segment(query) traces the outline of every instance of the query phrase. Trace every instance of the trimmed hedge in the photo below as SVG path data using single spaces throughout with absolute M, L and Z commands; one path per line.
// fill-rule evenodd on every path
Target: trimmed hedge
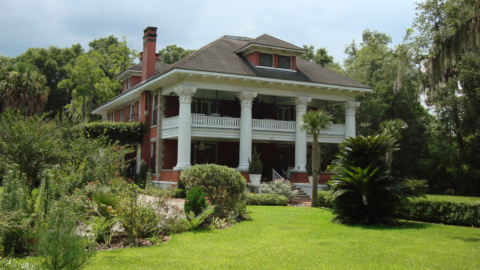
M 276 194 L 248 194 L 247 199 L 247 204 L 250 205 L 261 205 L 280 206 L 284 206 L 288 205 L 288 199 L 284 196 Z
M 80 126 L 81 131 L 85 137 L 90 138 L 96 138 L 104 136 L 113 142 L 117 141 L 123 145 L 128 144 L 141 143 L 144 133 L 145 128 L 143 124 L 138 122 L 131 122 L 127 123 L 123 122 L 94 122 L 90 123 L 87 123 Z
M 439 201 L 435 201 L 427 199 L 412 199 L 402 204 L 397 211 L 396 217 L 401 219 L 434 223 L 439 223 L 451 225 L 468 226 L 480 227 L 480 204 L 474 204 L 455 202 Z M 318 194 L 318 205 L 324 207 L 333 208 L 331 193 L 324 191 L 320 191 Z
M 452 225 L 469 226 L 480 227 L 480 204 L 472 204 L 453 202 L 432 201 L 427 199 L 419 199 L 417 200 L 412 200 L 407 203 L 401 205 L 398 214 L 398 218 L 419 221 Z

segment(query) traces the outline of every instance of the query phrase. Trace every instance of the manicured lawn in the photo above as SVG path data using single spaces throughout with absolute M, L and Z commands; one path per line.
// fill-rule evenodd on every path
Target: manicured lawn
M 100 252 L 88 262 L 86 269 L 315 269 L 480 269 L 480 229 L 406 222 L 396 227 L 370 227 L 338 225 L 330 222 L 332 215 L 330 209 L 318 208 L 306 208 L 255 206 L 249 206 L 251 219 L 224 230 L 204 230 L 173 235 L 168 243 L 157 246 Z
M 480 197 L 471 197 L 461 196 L 441 195 L 426 195 L 427 199 L 434 201 L 443 201 L 452 202 L 467 203 L 472 204 L 470 203 L 476 204 L 480 204 Z

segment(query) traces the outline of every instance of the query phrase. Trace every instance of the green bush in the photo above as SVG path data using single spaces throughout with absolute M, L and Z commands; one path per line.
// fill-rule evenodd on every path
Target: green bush
M 0 258 L 0 269 L 17 270 L 36 270 L 40 268 L 35 265 L 30 263 L 29 263 L 24 260 L 19 260 L 12 258 Z
M 20 210 L 18 211 L 0 211 L 0 256 L 11 256 L 25 254 L 29 254 L 32 250 L 31 242 L 36 236 L 34 224 L 38 217 L 38 215 L 26 213 Z
M 332 194 L 328 191 L 319 191 L 318 194 L 318 200 L 317 202 L 318 206 L 326 207 L 329 208 L 333 208 L 333 201 Z
M 140 168 L 139 173 L 135 175 L 135 184 L 139 187 L 143 189 L 144 188 L 146 188 L 147 184 L 146 185 L 147 179 L 148 169 L 148 165 L 143 159 L 140 163 Z
M 196 165 L 183 170 L 180 176 L 180 180 L 184 183 L 186 189 L 190 189 L 196 186 L 199 186 L 208 198 L 211 203 L 216 206 L 217 213 L 221 215 L 227 216 L 230 211 L 236 211 L 238 202 L 239 204 L 242 199 L 242 195 L 245 191 L 246 181 L 239 172 L 232 168 L 227 167 L 214 164 L 205 164 L 201 165 Z
M 195 215 L 199 215 L 203 210 L 207 208 L 207 202 L 205 198 L 205 194 L 202 191 L 200 187 L 194 187 L 188 191 L 184 205 L 185 214 L 186 213 L 190 213 L 192 210 Z
M 186 190 L 184 189 L 183 189 L 178 188 L 174 189 L 174 192 L 173 197 L 176 198 L 186 198 Z
M 434 201 L 426 199 L 415 199 L 404 203 L 400 206 L 397 214 L 398 218 L 419 221 L 435 223 L 441 223 L 450 225 L 471 226 L 480 227 L 480 206 L 477 204 L 473 204 L 454 202 Z
M 290 182 L 289 181 L 282 178 L 271 182 L 267 185 L 263 186 L 259 189 L 259 193 L 268 194 L 276 194 L 284 196 L 290 199 L 297 195 L 297 191 L 293 190 L 292 191 L 292 186 Z
M 4 182 L 4 189 L 0 196 L 0 210 L 9 211 L 27 211 L 28 207 L 28 199 L 29 191 L 27 187 L 27 182 L 26 175 L 20 171 L 18 165 L 14 164 L 7 169 L 7 173 Z
M 80 236 L 76 233 L 77 221 L 76 215 L 70 210 L 68 205 L 56 204 L 51 210 L 49 214 L 42 224 L 39 235 L 39 240 L 36 246 L 36 250 L 44 269 L 79 269 L 89 258 L 95 254 L 96 250 L 94 246 L 90 245 L 88 239 Z
M 263 205 L 280 206 L 284 206 L 288 205 L 288 199 L 284 196 L 276 194 L 248 194 L 247 199 L 247 204 L 250 205 Z
M 130 144 L 141 143 L 145 129 L 143 124 L 136 122 L 125 123 L 123 122 L 93 122 L 91 123 L 83 124 L 80 128 L 85 137 L 89 138 L 93 138 L 106 137 L 112 142 L 118 141 L 121 145 Z

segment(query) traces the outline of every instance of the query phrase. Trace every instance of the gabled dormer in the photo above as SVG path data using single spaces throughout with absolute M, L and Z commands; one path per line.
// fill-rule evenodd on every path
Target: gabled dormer
M 251 40 L 243 47 L 236 51 L 236 53 L 243 55 L 251 64 L 257 68 L 273 69 L 296 72 L 296 57 L 302 54 L 306 51 L 302 48 L 265 34 L 255 39 Z
M 137 84 L 141 82 L 142 74 L 142 63 L 132 66 L 125 70 L 117 76 L 117 80 L 123 81 L 122 82 L 122 92 L 126 91 L 131 88 Z

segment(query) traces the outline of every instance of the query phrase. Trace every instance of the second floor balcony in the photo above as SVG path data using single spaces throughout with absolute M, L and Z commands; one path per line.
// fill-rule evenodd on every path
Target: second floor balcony
M 208 116 L 200 114 L 192 114 L 191 123 L 192 137 L 211 138 L 239 139 L 240 135 L 240 118 L 213 116 Z M 252 119 L 252 139 L 262 141 L 278 141 L 295 142 L 296 121 L 287 121 L 268 119 Z M 339 143 L 343 141 L 345 137 L 345 125 L 341 124 L 329 124 L 320 134 L 319 141 L 325 143 Z M 162 138 L 167 139 L 173 139 L 178 137 L 179 116 L 176 116 L 162 119 Z M 311 136 L 307 136 L 307 140 L 311 142 L 312 140 Z

